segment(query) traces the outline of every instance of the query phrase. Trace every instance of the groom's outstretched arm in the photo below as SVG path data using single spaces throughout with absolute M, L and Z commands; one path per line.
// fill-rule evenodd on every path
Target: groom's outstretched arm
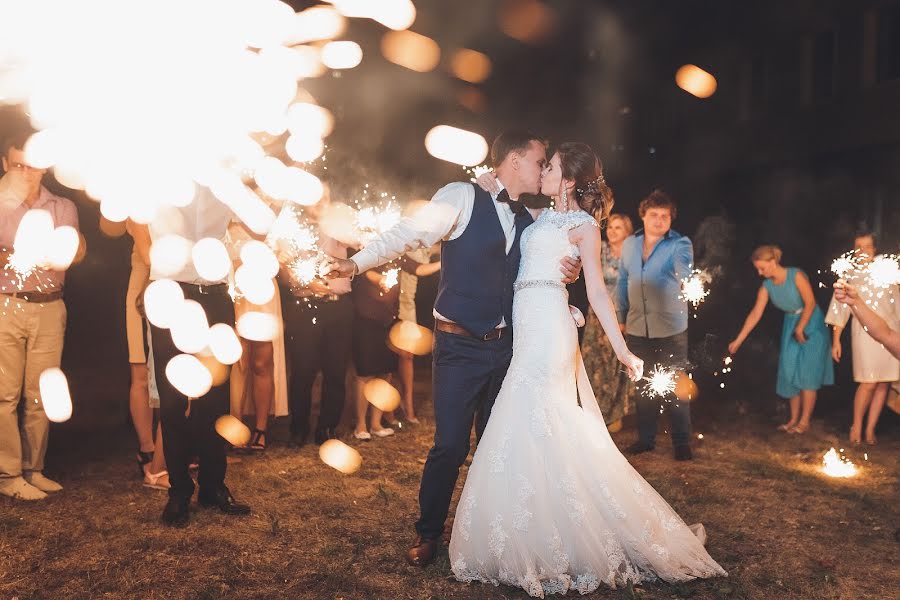
M 440 189 L 428 204 L 411 217 L 405 217 L 396 225 L 370 242 L 350 259 L 337 259 L 331 263 L 328 277 L 344 277 L 354 275 L 390 262 L 412 250 L 430 247 L 441 240 L 454 238 L 461 234 L 469 219 L 474 201 L 474 191 L 471 184 L 459 182 L 449 184 Z

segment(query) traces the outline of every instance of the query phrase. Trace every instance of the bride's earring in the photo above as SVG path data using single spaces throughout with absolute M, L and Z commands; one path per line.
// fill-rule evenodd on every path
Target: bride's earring
M 567 189 L 563 188 L 560 200 L 560 207 L 557 209 L 561 212 L 568 212 L 568 200 Z

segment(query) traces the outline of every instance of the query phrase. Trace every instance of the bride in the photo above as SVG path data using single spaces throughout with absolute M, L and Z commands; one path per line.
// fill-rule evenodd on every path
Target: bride
M 602 278 L 600 224 L 613 208 L 612 192 L 603 179 L 601 164 L 588 145 L 565 143 L 561 145 L 543 172 L 542 193 L 555 197 L 558 210 L 546 209 L 521 236 L 522 259 L 515 287 L 513 358 L 474 457 L 458 506 L 449 549 L 452 572 L 459 581 L 514 585 L 537 597 L 574 590 L 586 595 L 603 584 L 613 587 L 660 578 L 670 583 L 727 574 L 709 555 L 700 540 L 656 491 L 630 465 L 613 443 L 598 407 L 581 359 L 577 335 L 557 266 L 564 255 L 581 256 L 589 301 L 631 379 L 640 379 L 644 363 L 627 350 Z M 484 188 L 496 185 L 490 175 L 479 180 Z

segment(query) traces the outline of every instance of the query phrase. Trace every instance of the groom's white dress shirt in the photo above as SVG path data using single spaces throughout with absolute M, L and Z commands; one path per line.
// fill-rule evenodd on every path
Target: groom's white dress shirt
M 437 191 L 430 203 L 413 216 L 402 219 L 398 224 L 368 244 L 350 259 L 356 264 L 360 273 L 391 261 L 414 249 L 430 247 L 439 241 L 456 239 L 462 235 L 470 221 L 474 206 L 475 192 L 471 183 L 453 182 Z M 496 201 L 497 195 L 492 194 L 496 211 L 505 234 L 507 254 L 511 250 L 515 237 L 515 216 L 508 203 Z M 441 316 L 435 309 L 433 317 L 446 321 L 451 321 Z M 505 319 L 501 319 L 499 327 L 506 327 Z M 500 189 L 505 188 L 498 178 Z

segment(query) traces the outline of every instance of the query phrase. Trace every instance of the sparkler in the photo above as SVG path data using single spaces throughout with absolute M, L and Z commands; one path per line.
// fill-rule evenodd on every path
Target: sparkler
M 648 376 L 643 378 L 647 383 L 641 393 L 648 397 L 659 397 L 663 398 L 671 394 L 675 391 L 676 383 L 676 373 L 674 369 L 661 366 L 660 364 L 656 364 Z
M 681 280 L 681 290 L 680 299 L 690 303 L 696 308 L 709 295 L 709 291 L 705 285 L 711 281 L 711 277 L 707 272 L 697 269 L 693 269 L 690 275 Z
M 834 260 L 831 265 L 831 271 L 841 279 L 845 279 L 856 274 L 865 269 L 865 265 L 866 255 L 854 250 L 843 254 Z
M 492 171 L 491 167 L 487 165 L 480 165 L 475 167 L 467 168 L 462 169 L 470 176 L 470 180 L 472 183 L 476 183 L 479 177 L 484 174 Z
M 399 268 L 393 268 L 388 270 L 384 274 L 384 278 L 382 282 L 382 286 L 386 291 L 391 289 L 398 284 L 399 280 Z
M 890 288 L 891 286 L 900 284 L 900 256 L 896 255 L 879 255 L 866 265 L 865 272 L 867 284 L 875 288 L 882 289 Z
M 822 469 L 824 473 L 832 477 L 839 478 L 846 478 L 855 476 L 858 472 L 857 467 L 848 459 L 843 454 L 843 448 L 840 455 L 833 447 L 823 456 L 823 465 Z

